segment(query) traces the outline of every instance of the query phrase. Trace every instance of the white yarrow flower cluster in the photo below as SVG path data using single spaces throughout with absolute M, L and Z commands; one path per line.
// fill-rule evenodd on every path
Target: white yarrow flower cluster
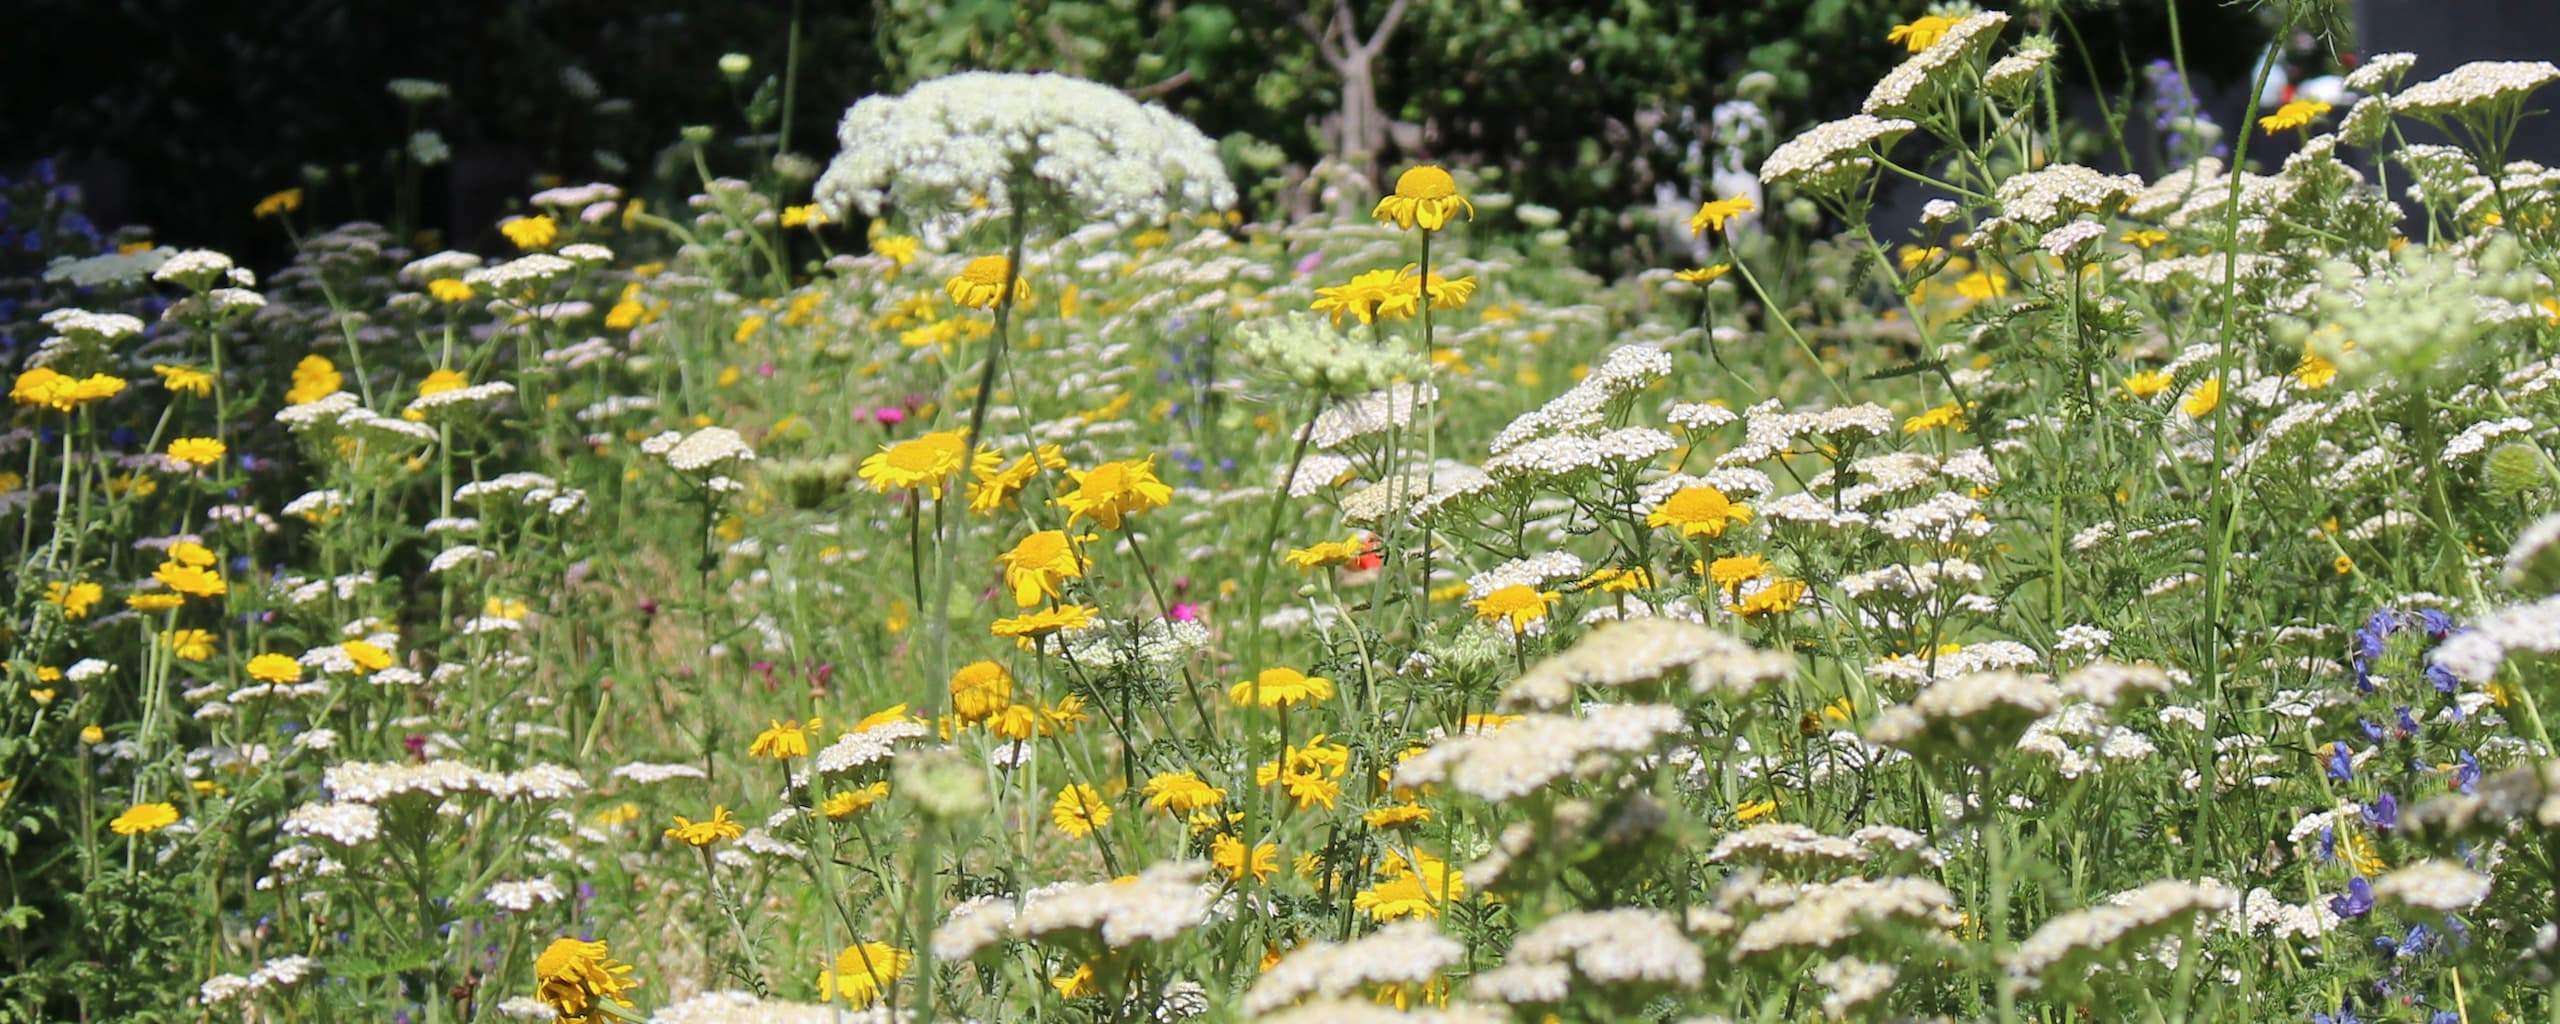
M 855 208 L 875 217 L 892 205 L 912 217 L 968 209 L 982 195 L 991 211 L 1008 212 L 1040 202 L 1062 203 L 1062 209 L 1032 211 L 1112 220 L 1125 224 L 1162 221 L 1171 211 L 1197 212 L 1230 207 L 1237 198 L 1214 144 L 1189 123 L 1157 106 L 1139 104 L 1117 89 L 1063 75 L 968 72 L 921 83 L 902 95 L 866 97 L 847 111 L 837 132 L 843 147 L 815 188 L 819 203 L 832 219 L 845 220 Z M 1036 198 L 1013 195 L 1023 185 L 1040 194 Z

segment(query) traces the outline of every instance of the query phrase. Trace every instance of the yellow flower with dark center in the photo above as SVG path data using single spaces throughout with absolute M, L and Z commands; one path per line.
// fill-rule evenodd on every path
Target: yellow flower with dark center
M 1474 207 L 1458 190 L 1455 180 L 1445 169 L 1436 165 L 1424 164 L 1410 168 L 1399 175 L 1392 193 L 1382 198 L 1373 210 L 1373 219 L 1409 230 L 1418 224 L 1426 231 L 1441 231 L 1453 213 L 1463 210 L 1471 221 Z
M 313 401 L 339 390 L 344 382 L 343 376 L 327 358 L 315 354 L 306 356 L 298 362 L 292 374 L 292 385 L 285 397 L 286 404 L 301 404 Z
M 1013 705 L 1013 679 L 1002 666 L 992 661 L 979 661 L 956 670 L 949 683 L 954 712 L 964 724 L 972 724 L 992 717 Z
M 1012 282 L 1012 301 L 1015 306 L 1028 305 L 1032 300 L 1027 281 L 1013 273 L 1009 258 L 1002 256 L 981 256 L 971 260 L 960 273 L 946 281 L 945 291 L 955 303 L 965 307 L 980 309 L 993 309 L 1005 297 L 1007 280 Z
M 1079 520 L 1093 520 L 1106 529 L 1120 529 L 1123 516 L 1165 506 L 1171 499 L 1171 490 L 1154 475 L 1151 458 L 1104 463 L 1089 470 L 1065 470 L 1073 482 L 1073 488 L 1053 501 L 1070 512 L 1070 525 Z
M 706 847 L 721 841 L 736 839 L 744 834 L 744 829 L 731 816 L 724 806 L 715 804 L 714 813 L 710 818 L 697 822 L 680 815 L 674 816 L 675 825 L 664 830 L 663 835 L 697 848 Z
M 845 948 L 836 956 L 832 971 L 821 971 L 818 984 L 823 1001 L 831 1002 L 840 998 L 850 1005 L 866 1006 L 877 1001 L 886 990 L 906 974 L 914 958 L 907 952 L 884 943 L 867 941 Z
M 1748 522 L 1752 514 L 1748 507 L 1731 501 L 1721 490 L 1706 484 L 1693 484 L 1681 488 L 1666 498 L 1663 503 L 1648 515 L 1647 524 L 1653 527 L 1675 527 L 1683 537 L 1719 538 L 1730 525 Z
M 860 812 L 886 798 L 890 791 L 890 782 L 883 780 L 857 789 L 839 792 L 830 796 L 820 803 L 819 810 L 829 818 L 844 818 Z
M 165 449 L 168 457 L 191 466 L 209 466 L 221 460 L 227 451 L 227 446 L 218 439 L 204 437 L 190 437 L 173 440 Z
M 1776 567 L 1765 557 L 1755 554 L 1722 557 L 1709 564 L 1706 571 L 1711 583 L 1730 594 L 1745 583 L 1772 574 Z
M 1084 629 L 1092 623 L 1093 608 L 1071 604 L 998 620 L 991 625 L 991 632 L 996 637 L 1013 639 L 1025 650 L 1031 649 L 1035 641 L 1059 630 Z
M 303 676 L 300 664 L 290 656 L 271 652 L 260 654 L 250 660 L 245 667 L 246 673 L 254 679 L 271 684 L 289 684 L 299 682 Z
M 1334 326 L 1340 326 L 1346 315 L 1354 317 L 1362 324 L 1370 324 L 1378 319 L 1381 305 L 1387 301 L 1396 284 L 1403 277 L 1402 272 L 1382 269 L 1360 273 L 1343 285 L 1316 288 L 1311 310 L 1328 314 Z
M 227 584 L 218 574 L 206 568 L 184 565 L 174 561 L 162 563 L 154 572 L 153 578 L 177 592 L 191 597 L 206 598 L 220 597 L 227 592 Z
M 1356 535 L 1340 541 L 1320 542 L 1309 547 L 1289 550 L 1284 556 L 1284 562 L 1291 567 L 1305 571 L 1345 564 L 1360 556 L 1365 549 L 1364 539 Z
M 2211 414 L 2218 408 L 2220 396 L 2220 383 L 2218 379 L 2207 379 L 2198 384 L 2180 403 L 2180 409 L 2190 417 L 2200 419 Z
M 769 728 L 760 733 L 751 741 L 749 756 L 786 760 L 809 755 L 809 732 L 820 728 L 820 719 L 812 718 L 805 726 L 798 720 L 769 720 Z
M 272 193 L 260 199 L 253 207 L 253 219 L 265 219 L 298 210 L 303 203 L 304 195 L 302 188 L 296 187 Z
M 467 301 L 473 297 L 475 291 L 469 284 L 459 279 L 449 278 L 442 278 L 431 281 L 428 286 L 428 294 L 439 303 L 452 304 Z
M 945 482 L 964 468 L 965 432 L 957 430 L 930 433 L 888 445 L 864 460 L 858 468 L 858 476 L 883 495 L 897 490 L 920 491 L 937 500 L 941 499 Z
M 1964 429 L 1965 425 L 1962 408 L 1953 403 L 1932 408 L 1905 420 L 1903 427 L 1905 434 L 1915 434 L 1938 428 Z
M 1230 689 L 1231 700 L 1242 706 L 1279 707 L 1307 704 L 1331 699 L 1334 693 L 1333 683 L 1327 678 L 1307 676 L 1294 668 L 1275 667 L 1260 671 L 1255 680 L 1236 683 Z
M 200 629 L 178 629 L 161 634 L 161 639 L 180 660 L 191 662 L 205 662 L 215 655 L 217 647 L 217 638 L 213 633 Z
M 1955 23 L 1955 19 L 1939 15 L 1927 15 L 1907 24 L 1898 25 L 1888 32 L 1888 42 L 1902 45 L 1911 53 L 1921 52 L 1938 42 Z
M 639 982 L 630 977 L 633 967 L 610 958 L 608 943 L 563 937 L 554 941 L 537 957 L 535 971 L 538 999 L 554 1011 L 560 1024 L 602 1024 L 619 1018 L 603 1008 L 605 1003 L 627 1008 L 634 1005 L 625 993 L 639 988 Z
M 558 223 L 552 216 L 544 215 L 535 217 L 515 217 L 501 223 L 500 230 L 507 239 L 521 250 L 531 251 L 549 248 L 558 238 Z
M 1728 611 L 1746 618 L 1757 618 L 1792 611 L 1807 593 L 1807 585 L 1801 581 L 1789 579 L 1776 579 L 1726 605 Z
M 1418 804 L 1410 803 L 1399 803 L 1373 809 L 1362 816 L 1363 822 L 1373 829 L 1392 829 L 1427 823 L 1431 818 L 1431 810 Z
M 43 600 L 60 608 L 66 618 L 74 620 L 85 619 L 93 605 L 103 599 L 104 591 L 101 585 L 89 582 L 64 583 L 58 580 L 46 584 Z
M 114 396 L 125 388 L 125 380 L 111 375 L 96 374 L 83 378 L 72 377 L 46 367 L 37 367 L 18 374 L 11 391 L 11 399 L 21 405 L 46 407 L 66 414 L 85 404 Z
M 1708 231 L 1722 232 L 1730 219 L 1755 209 L 1755 205 L 1749 196 L 1738 196 L 1706 201 L 1689 221 L 1693 236 L 1698 236 Z
M 1221 833 L 1213 840 L 1211 852 L 1213 865 L 1237 882 L 1242 882 L 1249 873 L 1256 882 L 1264 881 L 1279 871 L 1277 844 L 1264 843 L 1253 846 L 1249 854 L 1243 842 L 1230 834 Z
M 997 556 L 996 561 L 1003 567 L 1006 584 L 1017 606 L 1026 608 L 1063 597 L 1061 585 L 1067 580 L 1083 578 L 1085 565 L 1074 544 L 1079 540 L 1090 541 L 1092 536 L 1070 538 L 1063 530 L 1041 530 L 1026 536 L 1011 549 Z
M 163 387 L 172 392 L 186 394 L 197 397 L 205 397 L 211 394 L 213 379 L 211 374 L 191 367 L 155 364 L 152 369 L 162 382 Z
M 1675 280 L 1695 285 L 1709 284 L 1723 276 L 1731 270 L 1731 264 L 1718 264 L 1711 267 L 1687 269 L 1673 272 Z
M 156 831 L 175 823 L 179 816 L 173 804 L 160 802 L 134 805 L 110 821 L 109 826 L 116 834 L 128 836 Z
M 379 646 L 363 640 L 350 640 L 340 645 L 343 652 L 354 664 L 359 674 L 369 675 L 391 667 L 395 663 L 390 653 Z
M 2258 119 L 2263 131 L 2270 135 L 2281 131 L 2297 129 L 2306 127 L 2333 109 L 2331 104 L 2315 100 L 2297 99 L 2284 103 L 2276 112 Z
M 1224 790 L 1207 784 L 1191 771 L 1157 773 L 1146 782 L 1144 789 L 1147 808 L 1173 815 L 1188 815 L 1222 803 L 1226 795 Z
M 1528 626 L 1546 617 L 1561 595 L 1555 592 L 1541 591 L 1526 583 L 1515 583 L 1496 589 L 1469 603 L 1479 619 L 1489 622 L 1505 622 L 1515 634 L 1525 631 Z
M 1058 830 L 1072 838 L 1083 838 L 1108 825 L 1114 811 L 1093 786 L 1076 782 L 1063 788 L 1051 806 L 1051 820 Z
M 2134 398 L 2148 398 L 2166 391 L 2174 382 L 2172 374 L 2165 370 L 2151 370 L 2134 373 L 2128 376 L 2123 385 L 2125 391 Z
M 2350 557 L 2342 554 L 2333 559 L 2333 570 L 2339 575 L 2349 575 L 2355 570 L 2355 563 Z

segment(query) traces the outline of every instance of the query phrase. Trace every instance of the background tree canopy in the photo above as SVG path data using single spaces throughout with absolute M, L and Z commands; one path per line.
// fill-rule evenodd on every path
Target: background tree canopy
M 1584 230 L 1628 229 L 1622 210 L 1651 201 L 1657 182 L 1693 193 L 1704 178 L 1709 109 L 1752 72 L 1767 72 L 1763 102 L 1778 131 L 1852 110 L 1868 83 L 1901 55 L 1876 28 L 1923 12 L 1919 0 L 1768 0 L 1707 4 L 1633 0 L 1235 0 L 884 0 L 878 4 L 732 3 L 725 0 L 538 0 L 522 3 L 315 5 L 279 0 L 208 4 L 169 0 L 25 0 L 19 23 L 50 26 L 1 43 L 15 72 L 0 96 L 1 167 L 59 155 L 103 223 L 150 223 L 164 236 L 266 255 L 281 242 L 253 230 L 248 208 L 262 194 L 302 184 L 322 218 L 366 218 L 445 231 L 445 244 L 480 242 L 497 213 L 542 178 L 611 180 L 647 190 L 656 156 L 688 125 L 714 125 L 732 143 L 750 104 L 773 116 L 795 19 L 799 44 L 790 148 L 823 160 L 836 116 L 855 99 L 960 69 L 1056 69 L 1129 89 L 1169 105 L 1218 138 L 1246 181 L 1281 183 L 1344 145 L 1345 58 L 1365 47 L 1381 163 L 1427 157 L 1482 170 L 1500 188 L 1571 215 Z M 2087 47 L 2064 76 L 2119 107 L 2140 90 L 2142 64 L 2167 50 L 2160 0 L 2064 5 L 2067 15 L 2033 14 Z M 2249 12 L 2192 0 L 2183 4 L 2192 66 L 2207 84 L 2241 78 L 2261 37 Z M 402 149 L 417 130 L 437 132 L 451 158 L 425 170 L 414 214 L 397 201 Z M 383 86 L 394 77 L 445 82 L 452 94 L 411 114 Z M 725 79 L 715 61 L 729 51 L 755 59 L 748 75 Z

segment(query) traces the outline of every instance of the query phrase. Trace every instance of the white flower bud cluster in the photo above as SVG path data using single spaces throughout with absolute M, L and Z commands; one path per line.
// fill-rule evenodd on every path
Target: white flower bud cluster
M 1869 147 L 1886 143 L 1918 127 L 1914 121 L 1861 114 L 1815 126 L 1773 150 L 1760 169 L 1761 180 L 1768 185 L 1791 183 L 1812 192 L 1835 191 L 1862 177 L 1874 164 L 1867 154 Z
M 1865 114 L 1886 116 L 1910 113 L 1926 103 L 1937 87 L 1947 84 L 1949 70 L 1986 49 L 2010 19 L 2007 13 L 1992 12 L 1970 15 L 1949 26 L 1936 42 L 1903 62 L 1876 84 L 1861 108 Z

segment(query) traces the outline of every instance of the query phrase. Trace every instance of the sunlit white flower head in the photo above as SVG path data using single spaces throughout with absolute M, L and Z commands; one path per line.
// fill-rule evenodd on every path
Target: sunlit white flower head
M 1141 105 L 1117 89 L 1063 75 L 968 72 L 921 83 L 900 96 L 870 96 L 848 110 L 837 131 L 843 147 L 817 185 L 816 197 L 831 218 L 843 220 L 856 208 L 875 217 L 887 206 L 918 218 L 969 210 L 982 196 L 988 210 L 1000 213 L 1019 210 L 1049 217 L 1110 219 L 1126 224 L 1162 220 L 1170 211 L 1203 212 L 1232 206 L 1236 196 L 1213 143 L 1188 123 L 1155 105 Z

